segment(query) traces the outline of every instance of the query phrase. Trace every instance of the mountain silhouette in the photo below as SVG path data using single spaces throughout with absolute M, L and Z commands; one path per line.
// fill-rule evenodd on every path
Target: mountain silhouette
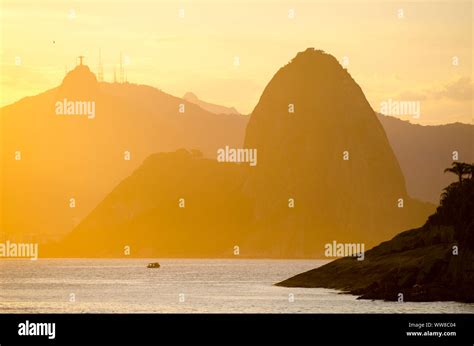
M 460 159 L 468 161 L 474 161 L 473 139 L 474 135 L 474 125 L 459 123 L 440 125 L 425 125 L 413 124 L 408 121 L 381 114 L 376 114 L 382 125 L 392 149 L 398 161 L 404 177 L 408 194 L 413 197 L 433 204 L 437 203 L 443 187 L 447 185 L 453 178 L 442 173 L 442 169 L 451 162 L 454 150 L 461 155 Z M 196 104 L 202 108 L 216 114 L 228 114 L 237 113 L 236 109 L 209 103 L 198 98 L 195 94 L 189 92 L 184 95 L 183 99 Z
M 153 154 L 146 159 L 141 166 L 119 184 L 62 242 L 42 248 L 49 256 L 124 257 L 124 247 L 130 247 L 130 257 L 234 257 L 234 246 L 241 246 L 244 240 L 252 230 L 252 201 L 240 191 L 246 175 L 243 167 L 230 163 L 219 163 L 215 160 L 204 158 L 200 152 L 181 149 L 175 152 Z
M 247 120 L 237 115 L 216 115 L 206 111 L 196 105 L 152 87 L 127 83 L 113 83 L 99 82 L 87 66 L 79 65 L 66 75 L 61 85 L 38 95 L 26 98 L 0 109 L 4 131 L 1 140 L 3 169 L 2 207 L 3 215 L 0 226 L 4 237 L 11 240 L 57 238 L 71 230 L 121 181 L 129 175 L 152 153 L 163 151 L 173 151 L 182 147 L 198 149 L 206 156 L 215 157 L 216 149 L 226 145 L 241 146 L 243 140 L 242 136 Z M 94 104 L 94 115 L 63 114 L 71 111 L 80 113 L 91 109 Z M 74 105 L 76 101 L 85 102 Z M 126 161 L 127 151 L 130 159 Z M 72 197 L 75 203 L 70 204 Z
M 210 103 L 199 99 L 194 93 L 188 92 L 183 96 L 183 99 L 191 103 L 195 104 L 199 106 L 203 109 L 215 114 L 241 114 L 233 107 L 227 107 L 215 104 Z
M 443 188 L 456 179 L 443 173 L 443 169 L 453 161 L 453 151 L 458 153 L 458 160 L 470 162 L 474 162 L 474 125 L 458 123 L 444 125 L 426 126 L 415 124 L 392 117 L 379 114 L 378 117 L 383 126 L 393 150 L 399 162 L 404 175 L 409 195 L 416 198 L 437 204 Z
M 324 252 L 324 244 L 333 240 L 364 243 L 368 247 L 389 238 L 403 228 L 420 226 L 435 206 L 408 197 L 402 173 L 381 125 L 358 85 L 333 57 L 321 51 L 307 49 L 278 71 L 265 89 L 251 116 L 246 130 L 245 147 L 250 150 L 257 149 L 259 163 L 253 167 L 246 163 L 237 164 L 217 162 L 183 150 L 149 157 L 131 176 L 120 183 L 64 241 L 51 248 L 51 253 L 57 255 L 66 250 L 69 255 L 106 256 L 123 256 L 123 246 L 132 246 L 132 256 L 211 257 L 233 257 L 236 245 L 240 256 L 284 258 L 321 257 Z M 187 202 L 184 209 L 177 205 L 181 197 Z M 95 243 L 85 249 L 91 238 Z M 349 154 L 348 160 L 344 160 L 345 152 Z M 295 203 L 290 208 L 290 198 Z
M 59 87 L 59 93 L 64 96 L 75 97 L 94 97 L 98 93 L 99 89 L 99 84 L 96 77 L 94 73 L 92 73 L 87 65 L 79 65 L 72 70 L 67 73 L 62 83 Z
M 246 132 L 245 147 L 258 149 L 259 162 L 256 169 L 252 169 L 246 187 L 249 194 L 253 194 L 256 202 L 256 217 L 262 230 L 261 236 L 277 238 L 295 253 L 311 255 L 324 253 L 324 244 L 334 241 L 363 243 L 367 246 L 371 246 L 407 227 L 421 225 L 433 207 L 410 198 L 407 193 L 401 169 L 388 141 L 383 128 L 358 85 L 334 57 L 321 51 L 310 48 L 300 53 L 288 64 L 279 70 L 266 87 L 250 118 Z M 289 208 L 287 204 L 290 198 L 294 200 L 295 208 Z M 260 251 L 272 252 L 277 250 L 268 248 Z

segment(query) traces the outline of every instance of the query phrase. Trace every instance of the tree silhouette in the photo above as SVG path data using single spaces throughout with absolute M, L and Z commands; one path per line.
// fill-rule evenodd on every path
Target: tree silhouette
M 458 162 L 453 162 L 451 167 L 444 170 L 445 173 L 448 172 L 452 173 L 458 176 L 459 182 L 462 183 L 463 177 L 465 175 L 470 173 L 472 177 L 472 165 L 466 163 Z
M 451 172 L 457 175 L 460 180 L 451 184 L 444 189 L 441 195 L 440 204 L 437 209 L 436 213 L 430 216 L 427 223 L 431 225 L 443 225 L 454 226 L 455 234 L 455 238 L 459 244 L 463 244 L 474 251 L 474 219 L 472 211 L 474 208 L 474 180 L 472 174 L 474 168 L 473 164 L 454 162 L 451 168 L 447 168 L 444 172 Z
M 474 164 L 470 164 L 464 163 L 465 169 L 466 174 L 468 174 L 468 178 L 473 178 L 474 174 Z

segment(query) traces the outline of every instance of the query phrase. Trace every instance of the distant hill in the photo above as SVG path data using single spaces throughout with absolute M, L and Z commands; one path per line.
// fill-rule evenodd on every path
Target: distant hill
M 443 187 L 452 182 L 453 178 L 442 173 L 443 168 L 450 164 L 454 150 L 459 153 L 459 160 L 474 161 L 474 125 L 458 123 L 443 125 L 425 125 L 413 124 L 408 121 L 381 114 L 377 114 L 386 134 L 391 147 L 398 161 L 404 176 L 408 193 L 411 197 L 436 204 Z M 184 95 L 183 99 L 195 104 L 212 113 L 219 114 L 238 114 L 237 109 L 208 103 L 199 99 L 195 94 L 189 92 Z
M 3 215 L 1 222 L 2 236 L 11 239 L 41 239 L 61 236 L 72 229 L 118 184 L 129 175 L 152 153 L 163 151 L 172 151 L 182 147 L 198 149 L 207 157 L 215 157 L 216 150 L 224 145 L 241 146 L 243 141 L 242 134 L 248 120 L 238 115 L 217 115 L 206 111 L 194 104 L 151 87 L 142 85 L 99 82 L 86 65 L 80 65 L 66 75 L 61 85 L 38 95 L 25 98 L 13 104 L 0 109 L 3 131 L 1 139 L 2 179 L 3 188 L 1 192 Z M 68 112 L 68 107 L 63 107 L 64 100 L 94 102 L 94 116 L 56 114 L 56 110 Z M 87 103 L 79 105 L 78 110 L 73 103 L 70 111 L 87 111 Z M 75 198 L 75 208 L 70 207 L 70 198 Z M 16 160 L 16 154 L 21 155 L 21 160 Z M 127 152 L 131 160 L 126 160 Z
M 453 161 L 453 152 L 457 151 L 459 155 L 458 161 L 474 162 L 474 125 L 457 123 L 445 125 L 425 126 L 414 124 L 392 117 L 379 114 L 378 117 L 383 126 L 391 146 L 398 160 L 406 182 L 408 193 L 412 197 L 437 204 L 443 188 L 455 179 L 443 173 L 443 169 Z
M 252 209 L 252 201 L 241 192 L 246 175 L 244 167 L 230 163 L 219 163 L 215 160 L 203 158 L 198 151 L 191 152 L 182 149 L 175 152 L 154 154 L 148 157 L 132 175 L 125 179 L 110 193 L 104 199 L 84 221 L 60 243 L 43 247 L 43 252 L 49 256 L 124 257 L 124 247 L 130 246 L 130 257 L 234 257 L 234 246 L 241 246 L 243 255 L 248 252 L 243 242 L 252 231 L 253 214 Z
M 361 262 L 352 257 L 341 258 L 323 266 L 295 276 L 277 284 L 286 287 L 315 287 L 336 288 L 357 295 L 362 299 L 380 299 L 394 301 L 450 301 L 474 302 L 474 229 L 474 181 L 472 177 L 464 180 L 462 184 L 455 182 L 445 189 L 440 205 L 434 214 L 429 217 L 423 227 L 403 232 L 399 234 L 389 241 L 384 242 L 365 253 L 365 259 Z
M 357 84 L 332 56 L 309 48 L 278 71 L 266 88 L 250 118 L 246 131 L 245 148 L 249 150 L 257 149 L 257 165 L 216 162 L 185 151 L 152 155 L 128 178 L 121 182 L 69 236 L 50 250 L 56 255 L 65 250 L 68 255 L 107 256 L 123 256 L 123 246 L 132 245 L 131 256 L 176 257 L 233 257 L 235 245 L 242 257 L 285 258 L 320 257 L 324 252 L 324 243 L 330 240 L 363 242 L 370 246 L 390 237 L 404 228 L 420 226 L 435 206 L 411 199 L 407 194 L 403 176 L 380 123 Z M 179 198 L 185 198 L 186 208 L 179 208 Z M 349 152 L 349 160 L 344 160 L 345 151 Z M 290 110 L 289 104 L 294 105 L 294 114 Z
M 183 96 L 183 99 L 191 103 L 195 104 L 199 106 L 203 109 L 209 112 L 216 114 L 241 114 L 233 107 L 227 107 L 210 103 L 200 100 L 194 93 L 188 92 Z

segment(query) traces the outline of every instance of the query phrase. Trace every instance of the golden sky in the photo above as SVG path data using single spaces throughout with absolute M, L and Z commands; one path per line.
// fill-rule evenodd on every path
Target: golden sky
M 0 67 L 0 106 L 9 104 L 23 97 L 36 94 L 58 85 L 64 76 L 65 70 L 74 67 L 78 55 L 86 56 L 85 63 L 97 72 L 99 48 L 102 54 L 105 81 L 112 81 L 114 66 L 118 65 L 121 51 L 129 82 L 152 85 L 178 97 L 190 90 L 206 101 L 234 107 L 246 115 L 253 110 L 265 86 L 276 72 L 300 51 L 313 47 L 326 51 L 341 61 L 345 55 L 349 60 L 348 71 L 361 86 L 374 110 L 379 111 L 381 102 L 386 100 L 419 101 L 421 105 L 421 117 L 410 121 L 426 124 L 458 122 L 473 123 L 472 63 L 473 7 L 471 0 L 421 1 L 271 1 L 267 0 L 237 1 L 224 0 L 164 1 L 116 1 L 0 0 Z M 237 56 L 241 65 L 235 65 Z

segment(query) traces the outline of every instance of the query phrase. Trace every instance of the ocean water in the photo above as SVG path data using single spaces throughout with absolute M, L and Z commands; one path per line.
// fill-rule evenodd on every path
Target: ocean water
M 145 265 L 157 259 L 104 260 L 78 259 L 41 259 L 37 261 L 23 260 L 0 260 L 0 313 L 164 313 L 394 313 L 474 313 L 474 305 L 453 302 L 407 303 L 357 300 L 355 296 L 344 294 L 334 290 L 314 288 L 291 288 L 277 287 L 272 284 L 328 262 L 319 260 L 228 260 L 160 259 L 161 269 L 147 269 Z

